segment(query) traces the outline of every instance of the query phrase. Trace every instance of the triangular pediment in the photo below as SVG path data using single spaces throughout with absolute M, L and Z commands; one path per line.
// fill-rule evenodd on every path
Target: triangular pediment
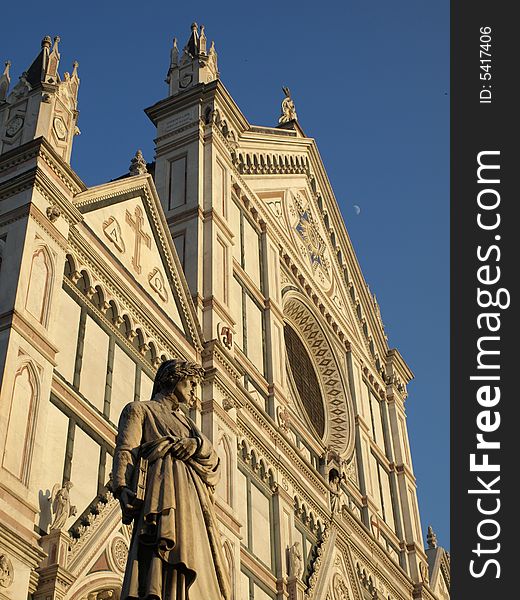
M 91 234 L 95 236 L 107 254 L 111 258 L 124 279 L 136 284 L 135 288 L 150 297 L 162 312 L 166 314 L 184 334 L 186 338 L 199 350 L 202 346 L 198 322 L 182 269 L 151 176 L 139 175 L 118 180 L 88 189 L 75 197 L 74 202 L 84 217 L 83 223 Z

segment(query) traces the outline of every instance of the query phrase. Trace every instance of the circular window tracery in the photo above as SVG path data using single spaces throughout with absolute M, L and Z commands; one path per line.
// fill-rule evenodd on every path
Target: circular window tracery
M 284 327 L 284 335 L 288 360 L 296 387 L 306 413 L 312 425 L 320 437 L 323 437 L 325 432 L 325 413 L 322 395 L 317 375 L 308 352 L 300 338 L 296 332 L 287 322 Z
M 345 459 L 351 458 L 354 448 L 354 423 L 352 405 L 347 377 L 347 367 L 345 359 L 338 352 L 338 348 L 332 345 L 325 332 L 319 317 L 307 304 L 307 299 L 300 292 L 293 288 L 286 288 L 283 293 L 284 297 L 283 311 L 285 323 L 289 325 L 299 338 L 305 349 L 310 361 L 319 384 L 319 388 L 322 400 L 321 404 L 324 411 L 324 433 L 322 437 L 323 444 L 329 447 Z M 296 386 L 297 376 L 293 377 L 293 368 L 287 356 L 288 366 L 288 372 L 291 377 L 295 390 L 301 398 L 301 406 L 305 396 Z M 307 408 L 303 409 L 307 415 Z

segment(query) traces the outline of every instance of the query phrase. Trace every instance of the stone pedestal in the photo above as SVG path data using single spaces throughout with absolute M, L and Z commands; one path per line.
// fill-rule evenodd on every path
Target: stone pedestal
M 289 600 L 304 600 L 306 587 L 302 580 L 295 576 L 289 576 L 287 579 L 287 589 Z
M 47 555 L 38 570 L 40 576 L 38 588 L 34 596 L 34 600 L 62 600 L 74 579 L 67 569 L 67 562 L 70 540 L 68 533 L 60 530 L 54 530 L 49 534 L 41 538 L 40 544 Z

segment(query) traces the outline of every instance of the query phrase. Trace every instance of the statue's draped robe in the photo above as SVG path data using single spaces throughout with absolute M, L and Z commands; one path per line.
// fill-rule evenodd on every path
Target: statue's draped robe
M 230 600 L 231 596 L 211 495 L 209 488 L 215 486 L 219 479 L 218 458 L 211 444 L 190 419 L 179 410 L 174 411 L 165 402 L 151 401 L 129 403 L 123 410 L 120 418 L 113 469 L 114 490 L 124 485 L 131 488 L 135 468 L 140 455 L 149 460 L 144 504 L 135 520 L 121 596 L 122 600 L 138 598 L 169 600 Z M 176 459 L 172 446 L 182 436 L 197 439 L 197 452 L 185 461 Z

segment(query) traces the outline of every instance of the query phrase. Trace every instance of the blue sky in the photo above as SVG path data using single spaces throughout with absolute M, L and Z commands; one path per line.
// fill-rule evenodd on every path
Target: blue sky
M 23 2 L 23 12 L 12 2 L 2 8 L 3 31 L 0 40 L 0 61 L 11 59 L 13 83 L 37 54 L 43 35 L 60 35 L 61 74 L 78 59 L 81 82 L 79 99 L 81 135 L 75 141 L 71 165 L 89 186 L 126 173 L 131 157 L 139 147 L 149 162 L 153 157 L 154 128 L 142 110 L 166 96 L 165 78 L 173 36 L 184 46 L 192 21 L 205 24 L 207 37 L 215 40 L 221 78 L 251 124 L 276 125 L 284 84 L 290 88 L 304 132 L 316 139 L 367 282 L 378 298 L 391 347 L 398 347 L 417 378 L 410 384 L 407 412 L 423 529 L 431 522 L 442 546 L 449 547 L 449 1 L 413 0 L 348 0 L 323 3 L 245 2 L 92 2 L 81 6 L 58 0 L 51 3 Z

